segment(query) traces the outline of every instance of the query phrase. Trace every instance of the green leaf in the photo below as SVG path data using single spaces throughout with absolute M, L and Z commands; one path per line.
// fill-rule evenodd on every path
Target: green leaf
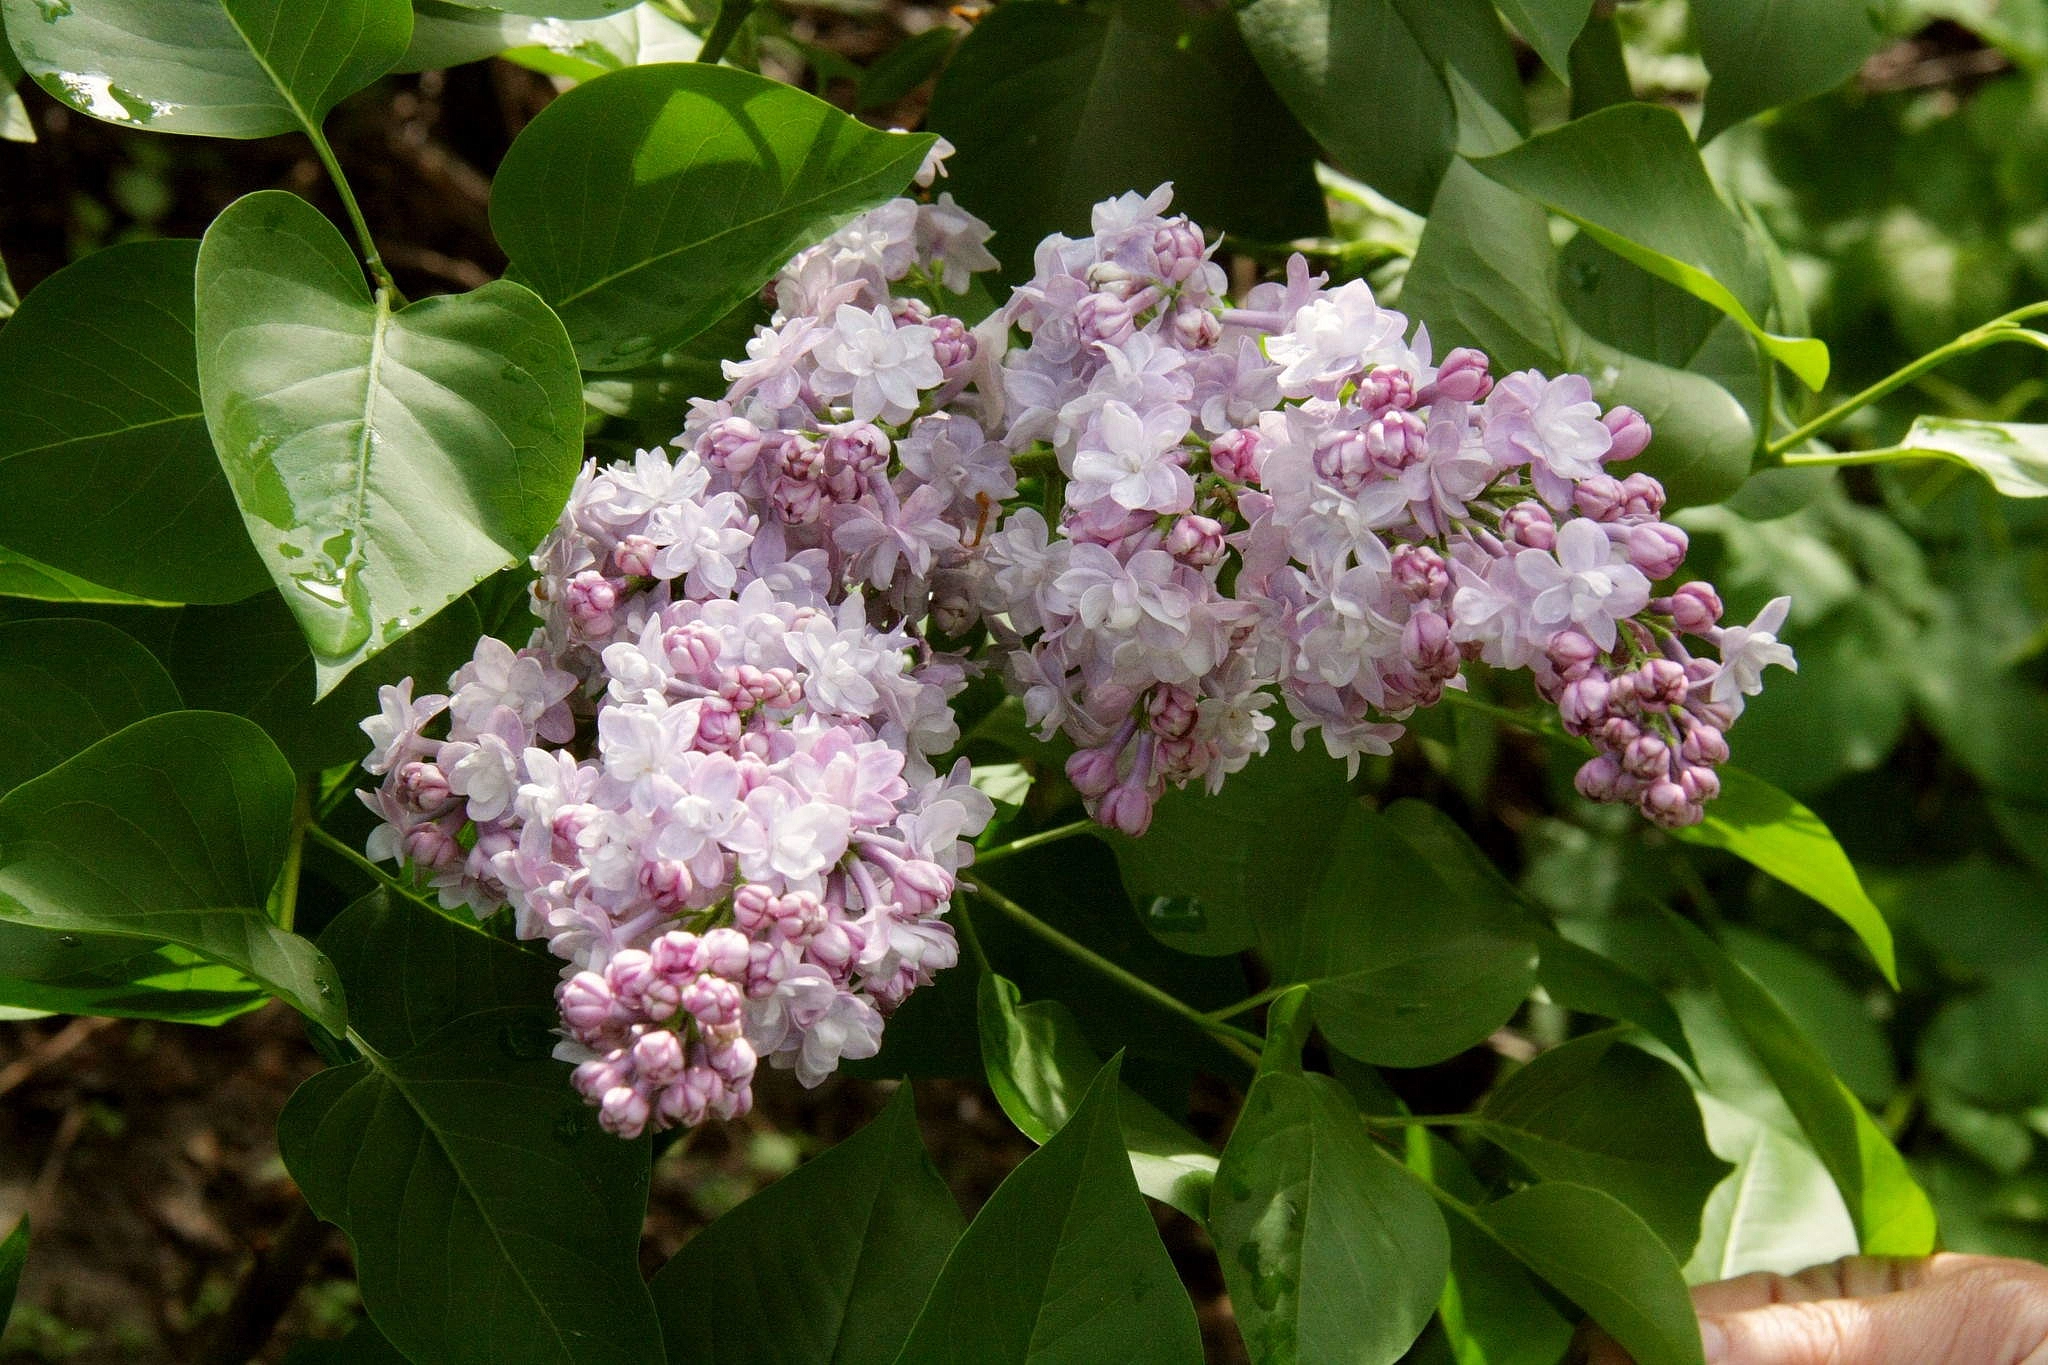
M 238 972 L 176 945 L 152 946 L 132 937 L 54 932 L 0 921 L 0 959 L 8 968 L 0 978 L 0 1004 L 52 1013 L 147 1019 L 211 1026 L 222 1023 L 269 1003 L 270 994 Z
M 1519 913 L 1540 953 L 1536 979 L 1556 1005 L 1638 1025 L 1689 1061 L 1691 1056 L 1682 1025 L 1666 998 L 1650 983 L 1619 964 L 1558 934 L 1538 907 L 1523 894 L 1452 819 L 1435 806 L 1405 798 L 1390 805 L 1384 815 L 1399 837 L 1469 904 L 1511 907 Z
M 1853 867 L 1833 836 L 1815 813 L 1783 792 L 1735 767 L 1721 768 L 1722 794 L 1707 805 L 1704 823 L 1676 833 L 1688 842 L 1724 849 L 1822 904 L 1853 929 L 1891 985 L 1898 987 L 1896 955 L 1890 926 L 1864 889 Z
M 10 1316 L 29 1249 L 30 1227 L 28 1218 L 24 1214 L 17 1222 L 4 1241 L 0 1241 L 0 1328 L 4 1328 Z
M 492 225 L 519 275 L 560 312 L 585 368 L 606 371 L 636 368 L 714 324 L 760 288 L 796 250 L 822 237 L 849 217 L 900 192 L 914 176 L 932 140 L 871 130 L 809 95 L 746 72 L 699 64 L 665 64 L 610 73 L 566 93 L 534 119 L 509 149 L 493 186 Z
M 1930 415 L 1916 417 L 1904 440 L 1894 447 L 1856 452 L 1844 458 L 1843 463 L 1873 463 L 1894 460 L 1938 458 L 1976 471 L 2007 497 L 2028 498 L 2048 496 L 2048 424 L 1997 422 Z
M 1142 839 L 1112 836 L 1123 883 L 1148 930 L 1160 941 L 1183 952 L 1214 956 L 1238 953 L 1258 944 L 1278 961 L 1291 955 L 1299 924 L 1287 908 L 1304 902 L 1320 879 L 1332 846 L 1330 814 L 1353 805 L 1341 766 L 1318 745 L 1299 750 L 1277 744 L 1238 772 L 1214 796 L 1197 789 L 1168 790 L 1155 807 L 1152 824 Z
M 2048 957 L 2008 969 L 1982 990 L 1945 1004 L 1921 1037 L 1919 1048 L 1921 1072 L 1982 1106 L 2015 1113 L 2048 1102 L 2048 1057 L 2042 1045 L 2048 1034 Z
M 132 605 L 176 605 L 150 601 L 97 584 L 5 549 L 0 549 L 0 597 L 13 597 L 40 601 L 82 604 Z
M 335 1341 L 302 1341 L 294 1344 L 284 1357 L 284 1365 L 405 1365 L 405 1359 L 377 1331 L 374 1323 L 360 1319 L 347 1336 Z
M 294 782 L 289 766 L 258 728 L 236 716 L 188 711 L 152 717 L 129 726 L 0 798 L 0 919 L 61 933 L 108 934 L 175 943 L 241 972 L 336 1034 L 345 1027 L 341 991 L 331 966 L 307 941 L 271 923 L 263 908 L 283 864 L 291 828 Z
M 298 1087 L 279 1121 L 279 1141 L 285 1164 L 317 1215 L 340 1226 L 350 1239 L 366 1309 L 382 1334 L 408 1358 L 456 1365 L 494 1365 L 513 1360 L 541 1365 L 642 1365 L 661 1357 L 661 1333 L 635 1258 L 649 1180 L 649 1145 L 606 1134 L 568 1083 L 568 1067 L 549 1058 L 553 1014 L 515 1008 L 468 1014 L 395 1057 L 366 1051 L 364 1060 L 320 1073 Z
M 1015 984 L 991 972 L 981 978 L 978 1000 L 978 1029 L 986 1079 L 1004 1111 L 1027 1137 L 1042 1145 L 1067 1122 L 1102 1065 L 1070 1010 L 1055 1000 L 1023 1004 Z M 1117 1095 L 1120 1124 L 1138 1189 L 1198 1220 L 1204 1216 L 1218 1160 L 1215 1152 L 1125 1085 Z
M 1497 0 L 1498 8 L 1554 73 L 1567 82 L 1571 80 L 1570 53 L 1592 11 L 1592 0 Z
M 315 705 L 307 706 L 316 689 L 316 664 L 295 618 L 278 593 L 266 591 L 247 601 L 222 608 L 189 608 L 180 615 L 164 657 L 194 706 L 246 716 L 265 728 L 298 773 L 314 773 L 361 758 L 368 752 L 360 721 L 378 710 L 379 686 L 406 675 L 420 680 L 423 691 L 436 691 L 453 671 L 469 660 L 484 630 L 472 602 L 461 598 L 400 638 L 378 657 L 378 667 L 353 673 Z
M 487 5 L 480 0 L 447 0 L 451 5 L 482 10 L 506 10 L 568 20 L 590 20 L 628 10 L 640 0 L 497 0 Z
M 1734 1163 L 1734 1171 L 1710 1196 L 1700 1215 L 1700 1237 L 1686 1268 L 1687 1280 L 1696 1283 L 1723 1280 L 1763 1269 L 1789 1274 L 1854 1251 L 1857 1237 L 1827 1169 L 1807 1145 L 1774 1126 L 1707 1092 L 1697 1096 L 1714 1150 Z
M 1404 206 L 1420 211 L 1426 209 L 1457 144 L 1457 113 L 1444 72 L 1453 65 L 1492 108 L 1519 123 L 1521 95 L 1509 43 L 1490 5 L 1480 0 L 1422 3 L 1417 0 L 1254 0 L 1236 10 L 1237 23 L 1258 63 L 1290 109 L 1342 169 Z
M 700 1232 L 656 1274 L 652 1286 L 671 1362 L 713 1361 L 728 1365 L 890 1365 L 965 1223 L 919 1138 L 911 1087 L 904 1082 L 884 1110 L 861 1131 L 783 1177 Z
M 24 70 L 52 96 L 95 118 L 152 131 L 256 139 L 295 130 L 315 131 L 333 106 L 389 70 L 406 48 L 413 18 L 407 0 L 0 0 L 0 14 Z
M 42 773 L 134 722 L 182 707 L 176 686 L 146 648 L 113 626 L 92 620 L 54 618 L 0 623 L 0 794 Z
M 858 85 L 857 108 L 863 111 L 897 103 L 936 74 L 952 52 L 958 33 L 951 26 L 941 23 L 901 42 L 863 71 Z
M 520 561 L 555 523 L 581 460 L 582 405 L 576 365 L 560 322 L 529 290 L 500 280 L 467 294 L 426 299 L 396 312 L 384 292 L 371 298 L 360 269 L 338 231 L 303 198 L 262 190 L 233 203 L 209 228 L 199 256 L 199 372 L 208 425 L 251 536 L 314 649 L 319 697 L 348 672 L 494 572 Z
M 1515 1072 L 1486 1099 L 1477 1130 L 1543 1178 L 1588 1186 L 1614 1196 L 1644 1220 L 1679 1260 L 1690 1255 L 1699 1235 L 1702 1206 L 1730 1168 L 1709 1149 L 1691 1087 L 1672 1066 L 1622 1042 L 1622 1032 L 1612 1030 L 1579 1038 L 1545 1052 Z
M 1238 1323 L 1253 1359 L 1263 1362 L 1358 1362 L 1362 1365 L 1389 1365 L 1401 1357 L 1429 1321 L 1449 1270 L 1449 1243 L 1442 1216 L 1423 1186 L 1373 1142 L 1348 1094 L 1329 1076 L 1267 1071 L 1255 1081 L 1225 1150 L 1212 1195 L 1209 1226 Z
M 1671 920 L 1694 959 L 1708 976 L 1733 1022 L 1776 1086 L 1843 1195 L 1865 1252 L 1882 1255 L 1923 1255 L 1933 1247 L 1935 1236 L 1934 1212 L 1895 1148 L 1787 1013 L 1749 973 L 1726 956 L 1701 930 L 1674 916 Z
M 0 32 L 0 140 L 31 143 L 37 140 L 34 125 L 25 105 L 15 88 L 23 78 L 23 74 L 11 48 Z M 4 318 L 10 311 L 12 289 L 6 278 L 4 265 L 0 265 L 0 318 Z
M 1292 963 L 1276 965 L 1283 980 L 1307 982 L 1318 1022 L 1332 1046 L 1374 1064 L 1413 1067 L 1436 1063 L 1482 1041 L 1514 1013 L 1534 985 L 1537 954 L 1527 934 L 1507 916 L 1468 902 L 1411 851 L 1384 817 L 1358 806 L 1344 818 L 1328 868 L 1305 913 L 1300 951 Z
M 1869 0 L 1716 0 L 1691 11 L 1700 53 L 1711 75 L 1700 135 L 1702 142 L 1764 110 L 1802 100 L 1834 88 L 1855 72 L 1882 41 Z
M 1762 984 L 1829 1059 L 1837 1074 L 1860 1099 L 1874 1107 L 1888 1103 L 1897 1087 L 1898 1077 L 1891 1044 L 1868 1000 L 1842 980 L 1825 961 L 1778 939 L 1731 926 L 1721 935 L 1724 950 Z
M 560 979 L 559 961 L 539 951 L 523 949 L 385 888 L 354 901 L 324 929 L 318 941 L 348 991 L 352 1030 L 380 1054 L 395 1057 L 423 1044 L 446 1025 L 469 1015 L 500 1008 L 546 1008 Z
M 897 1365 L 945 1365 L 1004 1361 L 1024 1365 L 1113 1360 L 1131 1365 L 1185 1365 L 1202 1360 L 1201 1336 L 1194 1312 L 1132 1177 L 1116 1115 L 1120 1055 L 1103 1066 L 1067 1123 L 1005 1179 L 952 1250 L 899 1356 Z
M 228 602 L 261 590 L 264 570 L 246 536 L 207 433 L 198 388 L 193 337 L 193 275 L 198 243 L 182 240 L 128 242 L 92 254 L 40 284 L 0 334 L 0 543 L 50 565 L 133 596 L 179 602 Z
M 1596 1189 L 1550 1180 L 1476 1209 L 1478 1223 L 1527 1267 L 1583 1309 L 1628 1352 L 1636 1365 L 1704 1365 L 1698 1325 L 1677 1261 L 1646 1223 L 1624 1205 Z
M 607 17 L 567 20 L 468 9 L 440 0 L 419 0 L 411 43 L 394 70 L 404 72 L 437 69 L 501 55 L 530 68 L 580 81 L 614 70 L 662 62 L 693 61 L 702 47 L 699 37 L 651 0 Z
M 1667 108 L 1632 103 L 1612 106 L 1535 137 L 1517 147 L 1472 163 L 1483 173 L 1573 221 L 1611 251 L 1726 313 L 1814 391 L 1824 385 L 1830 365 L 1825 344 L 1815 339 L 1777 336 L 1755 320 L 1770 300 L 1768 271 L 1749 243 L 1742 223 L 1716 190 L 1680 117 Z
M 1176 208 L 1207 228 L 1275 242 L 1323 232 L 1328 224 L 1313 172 L 1313 146 L 1250 59 L 1228 13 L 1194 16 L 1173 0 L 1115 0 L 1101 9 L 1029 4 L 996 8 L 963 40 L 937 85 L 926 124 L 956 145 L 948 183 L 960 202 L 995 228 L 994 250 L 1013 279 L 1029 273 L 1035 244 L 1050 231 L 1085 233 L 1096 201 L 1173 182 Z

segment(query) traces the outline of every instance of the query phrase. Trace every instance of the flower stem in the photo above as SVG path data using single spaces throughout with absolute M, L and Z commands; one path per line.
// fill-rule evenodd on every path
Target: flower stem
M 982 884 L 974 892 L 979 898 L 1048 945 L 1104 975 L 1137 996 L 1173 1014 L 1216 1038 L 1224 1047 L 1255 1067 L 1264 1040 L 1258 1035 L 1211 1018 L 1051 926 L 994 889 Z
M 973 865 L 978 868 L 1003 860 L 1034 849 L 1099 829 L 1097 823 L 1090 819 L 1083 819 L 1028 835 L 984 851 L 977 851 Z
M 1250 1011 L 1268 1003 L 1290 990 L 1298 983 L 1290 982 L 1279 982 L 1247 998 L 1221 1008 L 1206 1012 L 1205 1017 L 1217 1021 L 1222 1021 Z
M 753 0 L 721 0 L 717 16 L 696 60 L 701 63 L 715 64 L 721 61 L 754 7 Z

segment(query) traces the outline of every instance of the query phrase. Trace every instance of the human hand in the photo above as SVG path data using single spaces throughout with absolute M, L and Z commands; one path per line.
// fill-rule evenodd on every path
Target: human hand
M 1693 1289 L 1708 1365 L 2048 1365 L 2048 1267 L 2022 1260 L 1972 1255 L 1943 1254 L 1925 1258 L 1849 1257 L 1790 1276 L 1759 1272 Z M 1629 1356 L 1604 1333 L 1589 1340 L 1586 1365 L 1629 1365 Z

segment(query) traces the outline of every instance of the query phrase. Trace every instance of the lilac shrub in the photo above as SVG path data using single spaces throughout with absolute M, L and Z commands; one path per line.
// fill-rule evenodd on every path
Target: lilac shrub
M 947 310 L 989 266 L 988 229 L 945 196 L 885 203 L 792 260 L 771 286 L 777 312 L 726 371 L 727 393 L 693 403 L 676 449 L 582 472 L 558 528 L 534 556 L 536 630 L 523 650 L 487 637 L 441 697 L 388 686 L 372 735 L 373 857 L 411 862 L 451 907 L 512 908 L 517 930 L 563 957 L 561 1053 L 607 1128 L 622 1135 L 745 1112 L 762 1058 L 814 1085 L 845 1059 L 877 1052 L 885 1017 L 959 954 L 946 911 L 992 809 L 961 763 L 934 767 L 959 739 L 949 701 L 977 669 L 1001 669 L 1040 735 L 1073 741 L 1067 772 L 1098 822 L 1138 836 L 1165 788 L 1200 780 L 1211 792 L 1266 748 L 1283 709 L 1298 747 L 1313 733 L 1335 759 L 1387 753 L 1408 714 L 1463 686 L 1468 664 L 1527 669 L 1567 730 L 1595 747 L 1576 780 L 1590 799 L 1628 802 L 1666 828 L 1698 822 L 1728 752 L 1724 734 L 1770 663 L 1792 668 L 1778 599 L 1750 626 L 1726 626 L 1710 585 L 1673 585 L 1688 548 L 1653 477 L 1609 472 L 1646 448 L 1649 426 L 1627 407 L 1602 411 L 1583 376 L 1492 375 L 1485 355 L 1460 347 L 1436 360 L 1429 336 L 1355 280 L 1332 288 L 1301 259 L 1232 303 L 1212 243 L 1160 190 L 1097 205 L 1090 237 L 1042 242 L 1033 277 L 978 326 Z

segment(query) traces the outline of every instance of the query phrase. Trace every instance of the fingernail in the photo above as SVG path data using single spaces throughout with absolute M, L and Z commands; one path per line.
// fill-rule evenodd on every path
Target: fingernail
M 1728 1342 L 1726 1332 L 1716 1320 L 1704 1317 L 1700 1322 L 1702 1353 L 1705 1361 L 1710 1365 L 1725 1359 L 1728 1352 Z

